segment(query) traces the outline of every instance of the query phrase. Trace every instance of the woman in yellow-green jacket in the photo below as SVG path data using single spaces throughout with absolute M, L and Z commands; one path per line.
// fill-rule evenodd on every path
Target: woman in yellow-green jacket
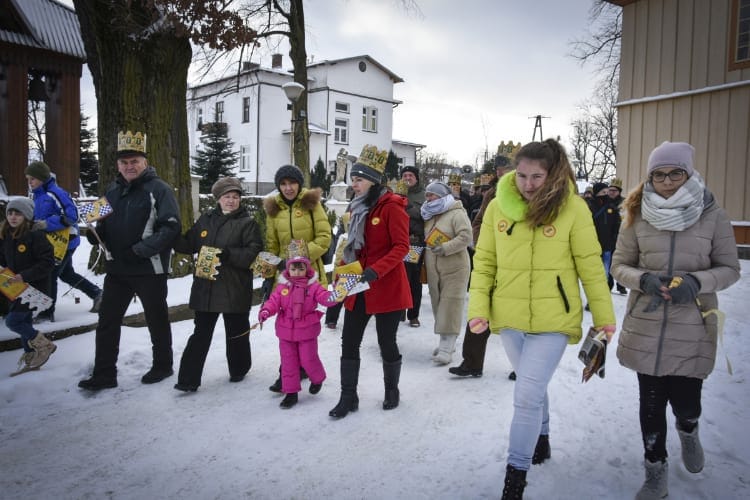
M 575 192 L 573 174 L 564 149 L 558 142 L 551 140 L 526 144 L 515 156 L 516 170 L 499 180 L 496 198 L 487 206 L 476 248 L 469 297 L 468 315 L 471 331 L 482 332 L 489 326 L 492 332 L 500 333 L 505 350 L 517 375 L 514 391 L 514 412 L 511 424 L 503 499 L 521 499 L 526 482 L 526 474 L 532 463 L 541 463 L 550 456 L 549 439 L 549 405 L 547 386 L 559 363 L 567 344 L 575 344 L 581 339 L 582 303 L 579 291 L 579 280 L 583 285 L 596 327 L 604 330 L 609 340 L 615 329 L 615 318 L 607 281 L 600 256 L 601 251 L 588 206 Z

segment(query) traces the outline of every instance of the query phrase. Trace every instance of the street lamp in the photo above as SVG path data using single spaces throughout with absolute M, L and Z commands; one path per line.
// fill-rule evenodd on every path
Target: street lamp
M 291 164 L 295 164 L 294 157 L 295 124 L 296 122 L 305 118 L 304 110 L 300 111 L 299 118 L 296 118 L 294 112 L 294 105 L 306 88 L 301 84 L 297 82 L 289 82 L 282 85 L 282 89 L 290 103 L 290 104 L 286 107 L 292 111 L 291 117 L 290 136 L 290 150 Z

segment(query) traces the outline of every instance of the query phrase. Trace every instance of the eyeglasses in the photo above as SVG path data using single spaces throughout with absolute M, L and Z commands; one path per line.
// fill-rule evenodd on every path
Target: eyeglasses
M 672 182 L 677 182 L 682 180 L 686 174 L 685 170 L 680 169 L 676 169 L 667 173 L 659 171 L 653 172 L 651 175 L 651 179 L 653 182 L 660 183 L 664 181 L 667 175 Z

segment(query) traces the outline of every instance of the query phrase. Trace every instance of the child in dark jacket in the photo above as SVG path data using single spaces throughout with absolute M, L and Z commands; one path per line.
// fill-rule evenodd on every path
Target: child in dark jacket
M 307 257 L 297 256 L 286 259 L 286 270 L 279 275 L 278 284 L 260 310 L 258 318 L 261 323 L 278 313 L 275 325 L 276 334 L 278 338 L 281 358 L 281 371 L 282 391 L 286 395 L 279 405 L 283 409 L 289 409 L 298 402 L 298 393 L 301 389 L 300 376 L 300 366 L 304 368 L 311 382 L 309 392 L 314 395 L 319 392 L 326 377 L 324 368 L 318 354 L 317 338 L 321 331 L 321 318 L 324 313 L 317 308 L 318 304 L 328 307 L 337 303 L 332 294 L 319 283 L 318 278 Z
M 0 224 L 0 266 L 5 279 L 11 285 L 17 283 L 27 283 L 42 293 L 47 293 L 50 275 L 54 267 L 54 259 L 53 250 L 43 231 L 33 228 L 34 202 L 27 198 L 13 198 L 6 207 L 6 220 Z M 15 374 L 40 368 L 56 349 L 55 345 L 33 327 L 32 319 L 33 313 L 27 298 L 18 297 L 11 304 L 5 320 L 6 327 L 20 335 L 24 352 L 19 361 L 19 369 Z

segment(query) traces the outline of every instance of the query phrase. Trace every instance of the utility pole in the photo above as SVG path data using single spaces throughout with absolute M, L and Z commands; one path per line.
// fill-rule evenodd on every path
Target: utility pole
M 540 141 L 543 141 L 542 124 L 542 119 L 544 118 L 549 119 L 550 117 L 539 115 L 535 115 L 537 116 L 528 117 L 530 118 L 528 119 L 535 118 L 535 124 L 532 139 L 532 141 L 534 141 L 536 136 L 536 132 L 537 128 L 539 129 L 540 137 Z

